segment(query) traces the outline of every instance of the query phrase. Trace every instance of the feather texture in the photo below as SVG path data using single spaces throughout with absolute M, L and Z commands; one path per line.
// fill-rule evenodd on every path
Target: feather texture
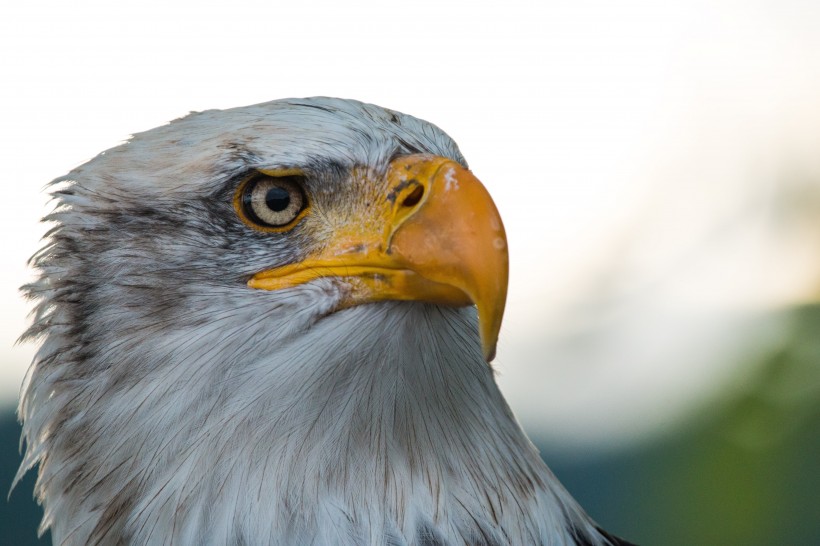
M 389 301 L 335 311 L 348 286 L 330 278 L 275 292 L 250 290 L 245 282 L 255 271 L 299 260 L 321 244 L 340 221 L 355 221 L 371 190 L 354 172 L 382 173 L 393 156 L 419 152 L 434 153 L 466 165 L 454 142 L 435 126 L 402 114 L 353 101 L 320 98 L 279 101 L 239 109 L 197 113 L 137 136 L 57 179 L 49 243 L 32 259 L 42 276 L 24 289 L 37 302 L 34 321 L 24 338 L 43 340 L 27 377 L 19 409 L 27 452 L 17 478 L 39 464 L 36 492 L 45 509 L 42 530 L 50 528 L 55 544 L 526 545 L 606 544 L 610 543 L 551 474 L 514 419 L 481 355 L 475 309 Z M 311 173 L 310 191 L 330 214 L 319 214 L 290 233 L 273 236 L 248 229 L 234 215 L 230 200 L 238 179 L 251 169 L 296 167 Z

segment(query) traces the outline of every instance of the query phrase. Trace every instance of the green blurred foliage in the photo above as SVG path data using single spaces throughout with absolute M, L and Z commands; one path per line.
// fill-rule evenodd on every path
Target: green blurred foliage
M 791 310 L 784 318 L 789 323 L 789 334 L 778 349 L 745 367 L 746 372 L 731 393 L 715 407 L 706 408 L 682 430 L 668 431 L 664 439 L 620 453 L 575 462 L 544 450 L 545 458 L 570 491 L 604 527 L 642 545 L 742 545 L 747 546 L 820 544 L 820 305 Z

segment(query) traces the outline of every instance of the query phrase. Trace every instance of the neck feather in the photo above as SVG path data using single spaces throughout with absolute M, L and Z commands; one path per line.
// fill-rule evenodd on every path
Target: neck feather
M 267 324 L 258 321 L 234 330 L 198 325 L 200 335 L 186 343 L 186 330 L 160 333 L 136 355 L 121 354 L 116 366 L 151 372 L 141 377 L 112 375 L 79 392 L 57 393 L 52 412 L 61 398 L 70 418 L 56 426 L 56 414 L 43 426 L 54 433 L 47 442 L 29 444 L 28 464 L 41 463 L 38 494 L 47 500 L 44 525 L 51 525 L 55 543 L 77 544 L 126 537 L 135 543 L 302 544 L 574 544 L 577 537 L 596 544 L 594 526 L 551 474 L 513 418 L 478 347 L 474 310 L 441 308 L 422 304 L 388 303 L 358 307 L 326 316 L 292 317 L 291 323 Z M 47 383 L 35 369 L 27 397 L 33 398 Z M 26 417 L 30 441 L 37 423 L 46 421 L 41 411 Z M 48 339 L 41 353 L 50 351 Z

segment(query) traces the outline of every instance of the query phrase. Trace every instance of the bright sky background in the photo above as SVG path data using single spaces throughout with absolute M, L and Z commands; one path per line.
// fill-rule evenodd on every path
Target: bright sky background
M 506 223 L 512 256 L 511 289 L 497 362 L 503 389 L 526 426 L 570 444 L 597 446 L 641 437 L 689 415 L 698 405 L 731 388 L 738 357 L 777 344 L 779 327 L 768 313 L 814 297 L 820 276 L 817 223 L 807 216 L 785 231 L 772 212 L 783 195 L 783 176 L 820 181 L 820 3 L 794 0 L 643 2 L 576 1 L 432 2 L 381 2 L 273 2 L 17 2 L 5 8 L 0 27 L 2 86 L 0 90 L 0 135 L 5 193 L 0 220 L 3 244 L 0 273 L 0 397 L 13 400 L 35 347 L 12 345 L 25 326 L 28 307 L 16 291 L 32 274 L 25 265 L 44 229 L 36 220 L 46 211 L 43 184 L 128 137 L 195 110 L 232 107 L 286 97 L 321 95 L 358 98 L 433 121 L 455 138 L 476 173 L 492 192 Z

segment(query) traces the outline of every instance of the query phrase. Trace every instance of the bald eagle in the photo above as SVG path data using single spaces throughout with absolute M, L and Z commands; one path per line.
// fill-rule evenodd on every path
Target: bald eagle
M 41 276 L 23 289 L 37 302 L 34 322 L 23 337 L 42 341 L 23 388 L 19 409 L 26 449 L 18 477 L 38 465 L 36 496 L 45 509 L 40 532 L 50 530 L 54 544 L 375 545 L 590 545 L 623 543 L 599 529 L 551 474 L 517 423 L 495 383 L 491 365 L 505 304 L 507 284 L 507 241 L 498 210 L 453 141 L 435 125 L 404 114 L 351 100 L 311 98 L 200 112 L 138 135 L 90 160 L 54 182 L 55 207 L 46 246 L 31 259 Z

